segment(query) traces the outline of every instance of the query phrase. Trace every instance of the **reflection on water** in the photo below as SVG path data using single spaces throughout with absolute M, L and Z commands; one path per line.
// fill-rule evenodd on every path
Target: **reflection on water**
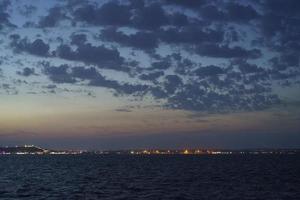
M 65 156 L 0 156 L 0 199 L 91 199 L 105 199 L 110 200 L 121 199 L 125 200 L 144 199 L 158 200 L 173 199 L 183 200 L 188 199 L 211 199 L 215 200 L 222 199 L 300 199 L 300 155 L 287 155 L 281 156 L 269 155 L 265 156 L 261 155 L 257 156 L 251 155 L 243 156 L 239 155 L 215 156 L 134 156 L 127 155 L 121 156 Z

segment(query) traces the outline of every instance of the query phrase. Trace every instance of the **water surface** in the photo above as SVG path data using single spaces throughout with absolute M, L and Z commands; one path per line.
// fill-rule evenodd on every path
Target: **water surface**
M 80 155 L 32 156 L 28 155 L 20 156 L 0 156 L 0 199 L 6 200 L 26 199 L 30 200 L 41 199 L 55 200 L 60 199 L 76 199 L 132 200 L 137 199 L 146 200 L 173 199 L 177 200 L 200 199 L 224 200 L 235 199 L 274 199 L 300 200 L 300 155 L 231 155 L 209 156 L 176 156 L 172 155 L 164 156 L 153 155 L 143 156 L 122 155 L 118 156 L 108 155 Z

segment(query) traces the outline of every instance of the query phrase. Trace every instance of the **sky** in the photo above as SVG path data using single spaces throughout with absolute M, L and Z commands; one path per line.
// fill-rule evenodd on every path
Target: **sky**
M 0 0 L 0 146 L 30 144 L 51 148 L 78 149 L 180 148 L 300 148 L 300 0 L 257 0 L 253 1 L 199 0 L 102 0 Z

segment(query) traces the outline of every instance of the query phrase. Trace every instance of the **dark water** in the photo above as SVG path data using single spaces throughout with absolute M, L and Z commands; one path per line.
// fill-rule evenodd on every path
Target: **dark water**
M 0 199 L 88 199 L 126 199 L 130 200 L 139 199 L 150 199 L 154 200 L 167 199 L 183 200 L 188 199 L 210 199 L 215 200 L 222 199 L 268 199 L 272 200 L 287 199 L 300 199 L 300 155 L 294 155 L 277 156 L 271 155 L 243 156 L 230 156 L 0 156 Z

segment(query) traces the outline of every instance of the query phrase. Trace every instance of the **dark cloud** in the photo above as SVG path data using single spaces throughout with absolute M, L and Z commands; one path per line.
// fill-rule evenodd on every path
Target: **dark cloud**
M 133 84 L 125 83 L 123 84 L 119 84 L 115 89 L 117 93 L 115 94 L 120 95 L 127 95 L 144 96 L 146 94 L 150 87 L 148 85 L 140 84 Z
M 74 78 L 78 78 L 84 80 L 89 80 L 89 85 L 92 86 L 102 87 L 114 90 L 114 94 L 117 95 L 133 95 L 138 94 L 145 93 L 148 88 L 146 85 L 135 85 L 127 83 L 124 83 L 124 84 L 114 80 L 110 80 L 105 77 L 98 72 L 95 68 L 74 67 L 71 70 L 70 75 Z
M 53 27 L 58 25 L 60 21 L 65 19 L 67 18 L 64 10 L 60 7 L 54 7 L 49 10 L 48 15 L 41 17 L 40 21 L 39 22 L 39 26 L 43 28 L 46 27 Z
M 292 80 L 298 77 L 299 77 L 300 73 L 299 71 L 298 71 L 282 72 L 274 70 L 272 72 L 271 70 L 270 76 L 271 76 L 273 80 Z
M 166 99 L 168 97 L 168 93 L 161 87 L 160 86 L 157 86 L 149 88 L 149 91 L 152 96 L 156 99 Z
M 172 25 L 180 27 L 181 26 L 185 26 L 189 24 L 189 20 L 187 16 L 185 14 L 177 12 L 178 13 L 175 13 L 169 16 L 170 25 L 171 23 Z
M 21 7 L 20 6 L 19 10 L 22 15 L 26 17 L 28 17 L 32 15 L 33 13 L 37 11 L 37 7 L 33 5 L 25 5 Z
M 217 6 L 209 5 L 206 6 L 201 8 L 200 13 L 199 11 L 200 16 L 207 20 L 218 21 L 225 21 L 226 19 L 226 13 L 218 8 Z
M 118 50 L 117 49 L 113 49 L 107 48 L 103 45 L 99 46 L 93 46 L 92 44 L 88 43 L 80 43 L 74 51 L 70 46 L 66 45 L 60 45 L 56 50 L 55 55 L 61 58 L 69 60 L 81 61 L 86 63 L 89 64 L 94 64 L 100 67 L 101 68 L 106 68 L 124 71 L 128 71 L 128 68 L 123 66 L 124 62 L 124 58 L 120 56 L 120 54 Z
M 113 26 L 117 27 L 121 26 L 134 27 L 140 29 L 146 29 L 150 30 L 157 29 L 165 25 L 185 26 L 185 25 L 189 24 L 189 18 L 184 14 L 179 12 L 171 14 L 166 13 L 165 9 L 163 9 L 164 2 L 156 1 L 158 2 L 134 1 L 129 1 L 129 4 L 122 4 L 117 1 L 109 1 L 100 6 L 98 3 L 90 4 L 83 1 L 75 4 L 69 3 L 66 10 L 70 10 L 70 13 L 73 18 L 73 24 L 75 24 L 79 21 L 94 25 L 105 26 Z M 55 7 L 57 8 L 50 9 L 48 15 L 42 18 L 40 24 L 47 27 L 52 26 L 67 18 L 65 12 L 62 7 Z
M 199 55 L 211 57 L 230 58 L 250 58 L 255 59 L 261 57 L 262 55 L 261 51 L 259 49 L 255 49 L 247 50 L 243 48 L 238 46 L 232 47 L 225 45 L 208 44 L 206 45 L 199 45 L 196 51 Z
M 257 19 L 261 16 L 258 13 L 250 4 L 246 5 L 235 2 L 228 2 L 230 3 L 225 3 L 225 6 L 217 5 L 212 5 L 210 4 L 203 7 L 201 7 L 199 14 L 202 18 L 211 22 L 221 22 L 225 23 L 226 22 L 247 23 L 251 21 L 252 20 Z
M 283 29 L 284 27 L 283 18 L 277 15 L 278 14 L 271 13 L 267 13 L 262 17 L 261 24 L 261 29 L 263 34 L 268 37 L 271 37 L 276 35 L 278 31 L 284 30 Z
M 202 89 L 200 89 L 197 85 L 191 84 L 186 84 L 180 91 L 173 96 L 168 98 L 168 102 L 166 106 L 174 109 L 197 110 L 204 110 L 205 106 L 202 102 L 199 101 L 199 97 L 204 95 L 206 92 Z
M 230 21 L 243 22 L 248 22 L 251 20 L 258 18 L 258 16 L 259 16 L 257 12 L 252 6 L 248 5 L 247 6 L 236 3 L 229 3 L 227 6 L 228 17 Z
M 74 83 L 76 82 L 75 78 L 70 75 L 70 73 L 68 73 L 69 66 L 67 65 L 61 65 L 57 67 L 53 66 L 52 67 L 49 63 L 45 63 L 44 66 L 44 72 L 49 78 L 49 79 L 55 83 Z
M 133 26 L 142 29 L 149 29 L 151 30 L 160 28 L 161 26 L 169 24 L 169 19 L 167 15 L 163 9 L 161 5 L 157 4 L 152 4 L 150 5 L 142 8 L 136 11 L 133 17 L 132 22 Z
M 101 39 L 112 42 L 114 42 L 118 43 L 122 45 L 131 47 L 144 50 L 150 50 L 156 48 L 158 45 L 158 39 L 154 33 L 142 31 L 137 32 L 133 34 L 128 35 L 123 33 L 124 32 L 119 31 L 118 32 L 116 28 L 108 28 L 101 31 Z
M 11 27 L 15 26 L 10 22 L 9 17 L 10 19 L 10 16 L 8 12 L 8 9 L 11 4 L 11 1 L 7 0 L 2 0 L 0 3 L 0 31 L 3 27 L 7 26 Z
M 300 15 L 298 11 L 300 7 L 299 1 L 291 0 L 286 2 L 275 0 L 273 1 L 263 1 L 262 6 L 264 10 L 264 14 L 260 22 L 260 28 L 262 36 L 261 43 L 268 47 L 270 51 L 276 51 L 279 55 L 271 59 L 271 64 L 273 69 L 276 70 L 283 71 L 287 69 L 295 69 L 299 68 L 300 46 L 300 38 L 299 34 L 300 30 Z M 276 77 L 282 77 L 282 75 L 276 75 Z M 286 74 L 281 72 L 278 74 Z
M 259 67 L 255 64 L 251 64 L 247 62 L 244 60 L 237 60 L 232 63 L 236 65 L 237 65 L 239 69 L 242 73 L 256 73 L 263 72 L 264 70 L 263 68 Z
M 183 82 L 181 78 L 177 75 L 167 75 L 165 78 L 166 80 L 164 84 L 164 87 L 168 94 L 173 94 L 179 87 L 183 85 Z
M 219 66 L 209 65 L 211 66 L 199 67 L 199 68 L 195 70 L 195 74 L 197 74 L 197 75 L 202 77 L 209 76 L 214 76 L 222 74 L 225 72 L 222 68 L 218 67 Z
M 10 38 L 12 39 L 11 46 L 13 47 L 16 52 L 27 52 L 27 53 L 39 56 L 49 56 L 49 54 L 50 46 L 41 39 L 37 39 L 32 42 L 27 39 L 29 38 L 24 38 L 22 39 L 21 40 L 19 35 L 11 35 Z
M 169 57 L 166 57 L 159 60 L 160 61 L 152 62 L 151 65 L 150 69 L 147 70 L 165 70 L 171 67 L 172 63 Z
M 24 67 L 22 71 L 18 71 L 17 74 L 23 76 L 27 77 L 33 75 L 35 75 L 35 69 L 33 68 Z
M 156 69 L 162 70 L 163 69 L 167 69 L 171 67 L 171 63 L 170 60 L 166 59 L 163 60 L 155 62 L 154 61 L 151 65 L 151 70 Z
M 284 15 L 296 17 L 300 17 L 299 11 L 300 9 L 300 2 L 297 0 L 282 1 L 280 0 L 271 0 L 273 1 L 264 0 L 263 3 L 264 6 L 267 11 L 277 13 L 281 15 Z
M 111 89 L 114 89 L 119 87 L 119 83 L 117 81 L 113 80 L 107 80 L 106 78 L 101 75 L 102 76 L 97 76 L 97 78 L 96 79 L 92 79 L 89 84 L 90 85 L 92 86 L 103 87 Z
M 300 54 L 296 52 L 292 52 L 294 53 L 288 53 L 282 54 L 280 58 L 282 62 L 287 64 L 288 66 L 293 67 L 298 67 L 299 65 L 300 58 L 299 57 Z
M 142 74 L 138 77 L 142 80 L 151 81 L 155 81 L 160 77 L 164 75 L 164 72 L 162 71 L 157 71 L 159 72 L 154 72 L 146 74 Z
M 116 112 L 132 112 L 132 110 L 124 108 L 119 108 L 121 109 L 115 109 Z
M 70 1 L 52 7 L 43 17 L 37 19 L 38 28 L 52 27 L 55 32 L 58 25 L 73 23 L 69 30 L 58 36 L 51 33 L 52 29 L 44 29 L 30 39 L 23 35 L 10 35 L 12 49 L 16 52 L 24 52 L 51 60 L 48 64 L 43 63 L 43 73 L 50 79 L 52 85 L 64 83 L 89 86 L 89 88 L 100 87 L 107 88 L 116 96 L 124 95 L 138 99 L 150 99 L 156 102 L 161 102 L 163 107 L 170 109 L 181 109 L 193 111 L 203 111 L 215 113 L 242 111 L 261 110 L 273 105 L 281 103 L 279 97 L 274 95 L 273 86 L 277 83 L 282 86 L 289 87 L 299 81 L 300 43 L 300 19 L 298 11 L 298 1 L 292 0 L 285 2 L 279 0 L 269 1 L 262 0 L 256 1 L 233 1 L 175 0 L 145 1 L 136 0 L 95 2 L 87 1 Z M 1 1 L 0 6 L 0 21 L 2 26 L 8 25 L 11 19 L 7 10 L 11 1 Z M 18 74 L 24 76 L 29 76 L 35 74 L 34 69 L 23 66 Z M 130 75 L 122 80 L 117 80 L 112 77 L 116 71 L 125 72 Z M 74 66 L 64 64 L 53 66 L 57 61 L 62 62 L 73 61 Z M 113 74 L 111 78 L 100 73 L 100 69 L 106 71 Z M 266 64 L 269 55 L 275 56 Z M 55 87 L 47 89 L 55 91 Z M 137 58 L 141 53 L 143 57 Z M 122 57 L 129 54 L 128 58 Z
M 93 5 L 85 5 L 75 10 L 73 14 L 74 14 L 76 20 L 84 21 L 85 22 L 96 25 L 114 25 L 119 26 L 123 25 L 125 26 L 129 24 L 131 16 L 130 10 L 129 10 L 128 6 L 122 5 L 116 2 L 108 2 L 104 4 L 99 8 L 98 8 Z
M 187 58 L 185 58 L 177 60 L 175 71 L 176 73 L 184 75 L 189 74 L 197 65 L 198 64 L 193 61 Z
M 256 88 L 245 90 L 241 90 L 232 86 L 233 91 L 224 93 L 221 93 L 214 90 L 209 90 L 204 88 L 198 87 L 202 85 L 192 84 L 186 84 L 178 90 L 178 92 L 171 96 L 167 95 L 168 103 L 167 101 L 166 107 L 174 109 L 181 109 L 195 111 L 203 111 L 215 113 L 216 112 L 230 112 L 242 110 L 260 110 L 265 109 L 275 104 L 281 103 L 278 96 L 268 93 L 263 86 L 260 89 Z
M 266 109 L 273 105 L 282 103 L 277 95 L 273 94 L 270 83 L 270 77 L 268 72 L 257 66 L 249 63 L 244 60 L 237 60 L 231 63 L 241 71 L 236 71 L 236 68 L 230 66 L 224 67 L 215 66 L 215 65 L 197 67 L 195 70 L 185 75 L 185 82 L 181 77 L 174 75 L 169 75 L 165 76 L 162 82 L 157 83 L 152 87 L 149 88 L 149 93 L 157 100 L 163 99 L 167 102 L 163 106 L 169 109 L 180 109 L 194 111 L 203 111 L 213 113 L 232 112 L 244 110 L 250 111 Z M 189 79 L 186 77 L 194 77 L 193 79 Z
M 72 67 L 66 64 L 58 66 L 53 66 L 46 62 L 47 63 L 42 63 L 43 67 L 44 67 L 43 71 L 53 83 L 67 83 L 71 84 L 78 83 L 83 80 L 87 81 L 89 86 L 101 87 L 109 89 L 112 89 L 113 93 L 117 96 L 122 95 L 131 95 L 142 96 L 146 94 L 150 86 L 140 84 L 136 84 L 122 83 L 115 80 L 110 80 L 98 72 L 96 68 L 91 67 L 89 68 L 78 66 Z
M 66 64 L 58 66 L 53 66 L 46 62 L 41 64 L 44 66 L 44 73 L 55 83 L 75 83 L 83 80 L 87 80 L 94 83 L 98 82 L 98 83 L 100 87 L 100 81 L 104 82 L 107 81 L 106 78 L 99 73 L 96 68 L 92 67 L 88 68 L 80 66 L 76 66 L 72 67 L 72 66 Z M 101 85 L 105 87 L 105 84 Z
M 140 9 L 145 7 L 145 1 L 137 0 L 129 0 L 130 4 L 130 8 L 133 9 Z
M 228 44 L 230 44 L 232 42 L 237 42 L 241 40 L 242 38 L 239 33 L 235 28 L 231 27 L 229 27 L 225 35 L 225 39 L 224 41 Z
M 48 84 L 50 85 L 43 86 L 43 88 L 50 89 L 56 89 L 57 87 L 57 86 L 53 84 Z
M 90 80 L 97 79 L 100 75 L 94 67 L 87 68 L 81 67 L 73 67 L 72 70 L 71 75 L 74 77 L 82 79 L 88 79 Z
M 2 12 L 7 11 L 8 7 L 11 5 L 11 1 L 7 0 L 2 0 L 0 3 L 0 11 Z
M 197 9 L 202 6 L 206 4 L 208 2 L 205 0 L 183 0 L 185 1 L 179 0 L 164 0 L 164 2 L 168 4 L 181 6 L 193 9 Z
M 79 45 L 83 44 L 87 42 L 87 38 L 86 34 L 72 34 L 71 37 L 71 44 L 74 45 Z
M 110 89 L 113 89 L 114 93 L 116 96 L 125 95 L 129 95 L 144 96 L 145 92 L 146 94 L 149 87 L 150 86 L 145 85 L 141 85 L 137 84 L 137 85 L 126 83 L 120 83 L 117 81 L 113 80 L 109 80 L 102 76 L 98 76 L 97 78 L 91 80 L 89 84 L 89 85 L 93 86 L 102 87 Z
M 285 55 L 283 54 L 279 57 L 274 57 L 269 60 L 270 63 L 273 69 L 279 71 L 283 71 L 289 68 L 293 68 L 294 67 L 298 68 L 299 66 L 299 57 L 296 55 Z
M 221 42 L 223 39 L 223 33 L 220 29 L 220 31 L 211 30 L 203 31 L 203 27 L 193 26 L 186 26 L 188 27 L 176 28 L 170 28 L 162 30 L 160 30 L 159 35 L 160 38 L 163 42 L 170 43 L 178 44 L 183 43 L 197 44 L 205 42 L 215 42 L 213 43 Z

